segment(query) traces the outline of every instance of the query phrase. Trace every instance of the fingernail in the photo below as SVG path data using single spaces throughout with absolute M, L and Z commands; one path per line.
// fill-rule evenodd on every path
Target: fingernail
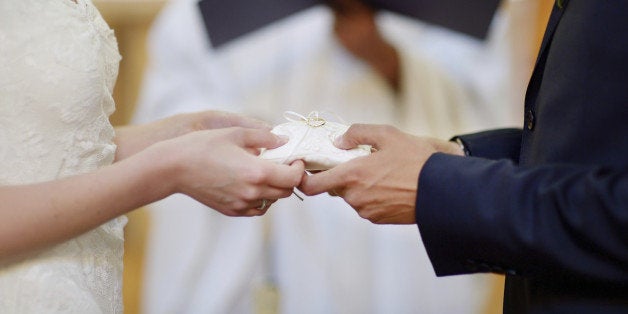
M 277 135 L 278 138 L 280 142 L 284 143 L 284 144 L 288 142 L 290 138 L 288 136 L 284 135 Z

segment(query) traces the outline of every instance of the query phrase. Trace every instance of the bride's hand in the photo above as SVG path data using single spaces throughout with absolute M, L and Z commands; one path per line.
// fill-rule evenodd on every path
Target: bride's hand
M 286 140 L 273 134 L 266 130 L 236 127 L 214 130 L 193 132 L 183 136 L 156 144 L 146 151 L 166 162 L 168 171 L 164 178 L 172 183 L 172 193 L 183 193 L 228 216 L 254 216 L 264 214 L 271 203 L 278 199 L 290 196 L 294 188 L 299 185 L 304 171 L 304 164 L 300 160 L 290 165 L 279 165 L 258 158 L 259 148 L 275 148 L 285 144 Z
M 157 142 L 170 139 L 196 131 L 239 126 L 239 127 L 270 130 L 271 126 L 265 122 L 255 119 L 232 113 L 208 110 L 199 112 L 179 114 L 145 124 L 124 126 L 116 128 L 116 136 L 115 141 L 118 147 L 116 155 L 116 161 L 124 159 L 136 153 Z

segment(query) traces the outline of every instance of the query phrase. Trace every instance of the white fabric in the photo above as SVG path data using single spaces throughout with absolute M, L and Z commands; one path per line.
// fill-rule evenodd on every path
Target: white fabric
M 372 148 L 368 145 L 361 145 L 355 149 L 343 150 L 335 147 L 333 143 L 335 139 L 345 133 L 349 127 L 343 124 L 325 119 L 322 115 L 313 110 L 308 116 L 304 116 L 297 113 L 286 112 L 283 116 L 292 121 L 277 125 L 272 129 L 272 133 L 285 136 L 289 139 L 287 143 L 275 149 L 263 149 L 258 157 L 280 164 L 290 164 L 297 160 L 304 160 L 306 170 L 327 170 L 352 159 L 370 154 Z M 296 120 L 289 114 L 298 115 Z
M 5 185 L 41 182 L 93 171 L 112 162 L 116 148 L 112 141 L 115 132 L 108 119 L 115 107 L 111 94 L 117 74 L 120 57 L 113 32 L 102 19 L 89 0 L 79 0 L 75 3 L 69 0 L 1 0 L 0 8 L 0 184 Z M 120 217 L 72 240 L 32 254 L 21 261 L 0 266 L 0 313 L 122 313 L 122 276 L 123 230 L 126 218 Z
M 179 0 L 170 3 L 154 25 L 150 41 L 151 60 L 136 118 L 140 122 L 182 112 L 210 109 L 237 111 L 276 123 L 284 123 L 281 113 L 287 110 L 304 113 L 315 110 L 333 112 L 349 122 L 394 124 L 405 130 L 447 138 L 453 134 L 488 127 L 519 125 L 510 94 L 509 61 L 502 48 L 504 21 L 497 19 L 490 42 L 484 44 L 473 39 L 392 14 L 382 14 L 377 21 L 389 39 L 399 48 L 403 61 L 402 94 L 397 96 L 372 69 L 343 50 L 332 34 L 332 16 L 326 8 L 316 7 L 216 49 L 210 48 L 195 0 Z M 378 226 L 362 219 L 341 199 L 320 195 L 300 201 L 294 197 L 277 201 L 263 218 L 236 219 L 223 216 L 183 196 L 172 197 L 151 206 L 151 227 L 147 256 L 143 310 L 147 313 L 253 313 L 256 307 L 256 293 L 273 284 L 279 291 L 278 309 L 285 313 L 481 313 L 490 287 L 485 276 L 436 278 L 415 226 Z

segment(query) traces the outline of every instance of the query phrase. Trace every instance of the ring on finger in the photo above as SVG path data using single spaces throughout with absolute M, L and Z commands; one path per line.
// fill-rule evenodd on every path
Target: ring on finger
M 256 208 L 259 210 L 265 210 L 269 204 L 270 202 L 266 199 L 262 199 L 262 203 L 260 207 Z

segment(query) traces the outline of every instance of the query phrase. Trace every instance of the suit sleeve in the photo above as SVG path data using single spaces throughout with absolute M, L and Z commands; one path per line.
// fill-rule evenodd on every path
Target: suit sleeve
M 459 138 L 463 143 L 471 156 L 480 157 L 491 159 L 500 159 L 505 158 L 517 162 L 519 158 L 519 154 L 520 150 L 522 133 L 520 129 L 501 129 L 495 130 L 487 131 L 465 135 L 455 136 L 453 139 Z
M 534 167 L 520 167 L 507 159 L 491 160 L 481 158 L 453 156 L 439 153 L 430 157 L 420 175 L 416 206 L 416 216 L 422 238 L 436 273 L 440 276 L 479 272 L 492 272 L 540 278 L 565 278 L 586 281 L 621 284 L 628 283 L 628 171 L 588 166 L 557 164 Z

